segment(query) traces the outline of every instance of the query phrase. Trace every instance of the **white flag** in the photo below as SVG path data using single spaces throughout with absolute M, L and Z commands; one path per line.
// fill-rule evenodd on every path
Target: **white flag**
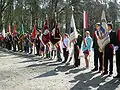
M 77 38 L 78 36 L 77 30 L 76 29 L 75 22 L 73 14 L 72 13 L 71 22 L 71 27 L 70 38 L 69 37 L 70 41 L 71 41 Z
M 5 36 L 5 28 L 3 26 L 2 34 L 4 38 Z

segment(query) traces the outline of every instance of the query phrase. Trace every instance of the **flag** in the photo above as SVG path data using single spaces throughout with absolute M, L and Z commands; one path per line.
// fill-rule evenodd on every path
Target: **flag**
M 106 19 L 104 10 L 103 9 L 102 13 L 100 25 L 101 37 L 103 39 L 101 39 L 97 37 L 99 39 L 97 40 L 98 44 L 100 53 L 101 52 L 103 52 L 105 47 L 109 42 L 110 44 L 110 39 L 108 30 L 108 26 L 106 22 L 107 22 Z M 97 34 L 95 35 L 97 36 Z
M 31 38 L 32 36 L 32 39 L 35 39 L 37 34 L 36 26 L 34 24 L 34 29 L 33 30 Z
M 84 27 L 83 25 L 84 29 L 87 29 L 88 27 L 88 14 L 85 10 L 83 13 L 83 19 L 84 25 L 83 23 Z
M 15 36 L 17 33 L 16 26 L 14 24 L 13 34 L 11 35 Z
M 103 9 L 102 13 L 100 25 L 100 29 L 104 35 L 108 30 L 108 28 L 106 19 L 104 10 Z
M 20 28 L 20 35 L 19 37 L 21 40 L 24 34 L 24 32 L 23 23 Z
M 54 45 L 58 42 L 60 41 L 60 31 L 57 24 L 56 24 L 55 28 L 52 30 L 51 35 L 51 39 L 50 39 L 52 44 Z
M 45 45 L 50 41 L 50 33 L 48 29 L 49 29 L 48 25 L 48 21 L 46 19 L 43 30 L 42 40 Z
M 118 41 L 119 44 L 120 42 L 120 28 L 119 26 L 117 35 Z
M 11 28 L 9 23 L 8 28 L 8 33 L 11 33 Z
M 70 41 L 71 41 L 77 38 L 78 36 L 75 24 L 75 22 L 73 14 L 72 13 L 71 22 L 71 27 L 70 38 L 69 37 Z
M 2 35 L 5 39 L 5 28 L 3 26 Z

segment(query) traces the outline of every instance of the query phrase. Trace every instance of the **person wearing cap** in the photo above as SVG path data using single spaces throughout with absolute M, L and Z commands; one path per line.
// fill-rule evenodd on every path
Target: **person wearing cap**
M 63 46 L 63 51 L 64 61 L 61 63 L 66 63 L 68 58 L 69 52 L 69 43 L 68 34 L 66 32 L 64 35 L 62 45 L 63 43 L 62 48 Z
M 88 31 L 85 32 L 85 37 L 82 44 L 82 50 L 84 54 L 85 58 L 86 66 L 86 68 L 89 68 L 89 61 L 90 57 L 89 56 L 92 46 L 92 38 L 90 36 L 90 32 Z
M 100 29 L 100 23 L 97 23 L 96 26 L 96 31 L 94 33 L 93 45 L 94 51 L 94 69 L 92 69 L 93 72 L 96 71 L 100 70 L 98 71 L 101 72 L 102 70 L 102 65 L 103 53 L 99 51 L 99 47 L 97 42 L 98 38 L 96 37 L 99 37 L 99 39 L 102 35 Z M 98 65 L 98 60 L 99 62 L 99 68 Z
M 120 78 L 120 26 L 117 33 L 117 42 L 116 55 L 116 66 L 117 70 L 115 71 L 117 71 L 117 75 L 113 78 Z
M 108 73 L 108 60 L 109 62 L 109 76 L 112 76 L 113 72 L 113 58 L 114 46 L 116 46 L 116 31 L 115 33 L 112 29 L 112 24 L 108 23 L 107 26 L 108 24 L 108 30 L 110 39 L 110 43 L 105 46 L 104 53 L 104 71 L 103 75 L 107 75 Z

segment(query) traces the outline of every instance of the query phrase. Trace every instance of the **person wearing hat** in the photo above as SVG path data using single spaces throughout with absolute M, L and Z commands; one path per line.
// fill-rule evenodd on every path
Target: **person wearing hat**
M 97 41 L 99 36 L 100 38 L 102 35 L 102 34 L 100 30 L 100 23 L 97 23 L 96 26 L 96 31 L 94 33 L 93 45 L 94 51 L 94 69 L 92 69 L 93 73 L 94 71 L 98 71 L 98 69 L 100 73 L 102 70 L 102 58 L 103 60 L 102 56 L 103 58 L 103 53 L 99 51 L 99 47 Z M 98 60 L 99 62 L 99 68 L 98 65 Z
M 66 32 L 64 35 L 62 45 L 63 43 L 62 47 L 63 45 L 63 51 L 64 61 L 61 63 L 66 63 L 68 58 L 69 52 L 69 43 L 68 34 Z
M 110 39 L 110 43 L 105 46 L 104 53 L 104 71 L 103 75 L 107 75 L 108 73 L 108 60 L 110 64 L 109 65 L 109 75 L 110 77 L 113 73 L 113 58 L 114 46 L 116 46 L 116 31 L 115 33 L 112 29 L 112 24 L 108 23 L 107 26 L 108 24 L 108 30 Z

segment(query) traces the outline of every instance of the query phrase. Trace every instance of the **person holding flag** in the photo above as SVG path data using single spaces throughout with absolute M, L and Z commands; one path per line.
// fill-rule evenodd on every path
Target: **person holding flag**
M 37 32 L 36 25 L 34 25 L 34 28 L 32 34 L 31 32 L 30 41 L 30 53 L 28 54 L 32 54 L 33 50 L 33 48 L 34 46 L 34 52 L 35 50 L 35 44 L 33 47 L 34 41 L 36 40 L 37 36 Z M 35 52 L 34 53 L 35 55 Z
M 16 46 L 18 46 L 18 50 L 19 50 L 18 41 L 19 40 L 17 31 L 16 30 L 16 26 L 14 26 L 13 35 L 12 33 L 13 39 L 13 51 L 16 51 Z
M 100 23 L 96 23 L 96 31 L 94 33 L 93 48 L 94 48 L 94 69 L 92 69 L 93 73 L 94 71 L 98 71 L 98 68 L 100 73 L 102 70 L 102 63 L 103 57 L 102 59 L 103 55 L 103 54 L 104 53 L 99 51 L 99 46 L 97 42 L 98 38 L 102 36 L 102 32 L 100 30 Z M 98 66 L 98 60 L 99 62 L 99 69 Z
M 108 25 L 108 30 L 110 39 L 110 43 L 109 43 L 105 46 L 104 53 L 104 71 L 103 75 L 107 75 L 108 73 L 108 60 L 110 62 L 109 67 L 109 76 L 112 76 L 113 72 L 113 58 L 114 46 L 116 46 L 116 32 L 113 31 L 112 28 L 113 27 L 111 23 L 106 24 Z
M 95 66 L 93 70 L 91 71 L 97 71 L 98 69 L 98 58 L 99 60 L 99 72 L 103 71 L 102 72 L 103 74 L 104 70 L 104 51 L 105 45 L 107 45 L 110 41 L 110 39 L 107 32 L 108 32 L 108 27 L 106 21 L 105 13 L 104 10 L 102 11 L 101 22 L 96 24 L 96 31 L 94 33 L 94 39 L 93 43 L 94 53 L 94 66 Z
M 20 27 L 20 31 L 19 38 L 19 47 L 21 51 L 22 53 L 23 51 L 23 45 L 24 47 L 23 43 L 24 33 L 23 23 Z

